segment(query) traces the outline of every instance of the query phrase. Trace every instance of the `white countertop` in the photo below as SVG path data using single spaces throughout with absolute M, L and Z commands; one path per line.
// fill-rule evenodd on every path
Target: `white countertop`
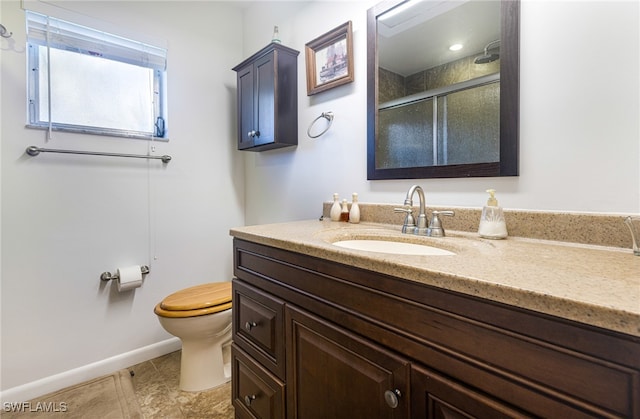
M 402 234 L 399 226 L 371 223 L 352 224 L 327 221 L 311 220 L 233 228 L 230 233 L 234 237 L 362 268 L 441 288 L 512 305 L 640 337 L 640 258 L 627 249 L 510 237 L 505 240 L 480 239 L 475 233 L 447 231 L 447 238 L 420 237 Z M 456 254 L 448 256 L 431 256 L 397 255 L 345 249 L 332 245 L 334 241 L 355 238 L 381 238 L 385 236 L 447 249 Z

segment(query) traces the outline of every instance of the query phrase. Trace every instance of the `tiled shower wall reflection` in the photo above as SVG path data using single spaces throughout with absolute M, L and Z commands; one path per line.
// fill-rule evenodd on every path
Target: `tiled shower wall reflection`
M 376 167 L 381 168 L 426 166 L 437 164 L 477 163 L 499 161 L 499 82 L 437 98 L 437 127 L 434 132 L 434 102 L 430 99 L 379 112 L 378 140 L 376 144 Z M 499 71 L 500 60 L 485 64 L 475 64 L 472 56 L 404 77 L 383 68 L 379 68 L 379 99 L 381 103 L 494 73 Z

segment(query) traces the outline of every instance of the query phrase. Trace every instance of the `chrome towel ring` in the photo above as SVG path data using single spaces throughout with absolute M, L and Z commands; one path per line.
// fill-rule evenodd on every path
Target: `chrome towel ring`
M 334 117 L 333 112 L 329 111 L 327 112 L 323 112 L 322 114 L 312 121 L 307 131 L 308 136 L 311 138 L 317 138 L 324 134 L 328 131 L 332 124 L 333 119 Z M 325 118 L 328 122 L 324 130 L 320 132 L 320 133 L 316 135 L 312 135 L 311 133 L 311 129 L 316 122 L 321 119 L 321 118 Z

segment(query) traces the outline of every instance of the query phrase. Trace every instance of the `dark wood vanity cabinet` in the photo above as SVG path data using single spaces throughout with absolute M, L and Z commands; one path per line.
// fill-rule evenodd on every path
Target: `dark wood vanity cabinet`
M 237 114 L 238 146 L 239 150 L 258 151 L 297 145 L 298 128 L 297 119 L 297 57 L 300 52 L 276 43 L 272 43 L 232 69 L 237 72 Z
M 557 417 L 562 418 L 603 417 L 640 418 L 640 339 L 630 336 L 341 264 L 234 238 L 233 321 L 233 364 L 232 395 L 236 416 L 240 418 L 441 418 Z

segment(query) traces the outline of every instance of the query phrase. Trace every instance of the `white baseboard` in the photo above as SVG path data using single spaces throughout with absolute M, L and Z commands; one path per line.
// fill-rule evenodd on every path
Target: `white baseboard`
M 10 402 L 19 402 L 28 401 L 55 391 L 103 376 L 134 365 L 175 351 L 181 348 L 180 338 L 174 337 L 169 339 L 103 360 L 38 380 L 5 390 L 0 393 L 0 399 L 1 403 Z

